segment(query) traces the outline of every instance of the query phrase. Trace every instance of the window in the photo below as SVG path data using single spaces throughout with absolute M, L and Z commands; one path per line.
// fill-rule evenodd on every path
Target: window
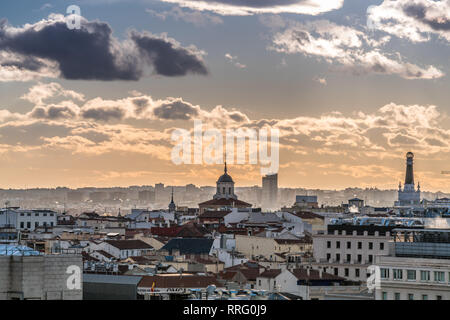
M 408 300 L 414 300 L 414 294 L 408 294 Z
M 368 257 L 369 259 L 369 263 L 372 263 L 373 261 L 373 255 L 369 255 Z
M 357 268 L 355 270 L 355 277 L 358 278 L 360 277 L 360 270 L 361 269 Z
M 339 249 L 340 247 L 340 241 L 336 241 L 336 248 Z
M 327 248 L 331 248 L 331 241 L 327 241 Z
M 31 227 L 31 222 L 27 222 L 27 229 L 30 229 Z
M 382 292 L 382 300 L 387 300 L 387 292 Z
M 338 276 L 338 268 L 334 268 L 334 275 Z
M 395 300 L 400 300 L 400 293 L 396 293 L 394 294 Z
M 362 255 L 360 254 L 358 254 L 357 258 L 359 263 L 363 262 L 362 261 Z
M 331 254 L 329 253 L 327 253 L 326 258 L 328 262 L 331 258 Z
M 422 270 L 420 271 L 421 277 L 421 281 L 430 281 L 430 271 L 426 271 Z
M 407 270 L 407 280 L 414 280 L 415 282 L 416 278 L 416 271 L 414 270 Z
M 347 249 L 351 249 L 351 243 L 349 240 L 347 243 Z
M 346 268 L 344 270 L 345 277 L 348 277 L 349 275 L 349 270 L 350 269 Z
M 351 261 L 351 254 L 347 254 L 346 257 L 347 262 L 350 263 Z
M 259 286 L 261 286 L 261 280 L 257 281 L 259 282 Z
M 20 222 L 20 228 L 23 229 L 24 227 L 24 222 Z
M 336 261 L 340 261 L 340 254 L 336 254 Z
M 402 271 L 404 270 L 401 269 L 393 269 L 393 279 L 396 280 L 401 280 L 403 279 L 403 275 Z
M 36 229 L 39 225 L 39 222 L 35 222 L 35 227 Z
M 435 271 L 434 274 L 434 281 L 437 282 L 445 282 L 445 273 L 441 271 Z
M 382 242 L 379 244 L 380 250 L 384 250 L 384 243 Z
M 428 295 L 424 294 L 423 296 L 422 294 L 422 300 L 428 300 Z
M 389 279 L 389 269 L 385 268 L 381 268 L 380 270 L 381 278 L 384 279 Z
M 27 216 L 30 217 L 31 217 L 31 213 L 27 213 Z
M 437 295 L 436 298 L 436 300 L 442 300 L 442 296 L 441 295 Z
M 362 242 L 358 242 L 358 249 L 362 249 Z
M 369 243 L 369 250 L 372 250 L 373 248 L 373 242 L 369 242 L 368 245 Z

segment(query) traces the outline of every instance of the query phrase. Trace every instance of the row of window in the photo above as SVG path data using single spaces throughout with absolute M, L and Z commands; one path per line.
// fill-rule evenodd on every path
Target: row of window
M 20 222 L 20 228 L 23 229 L 25 228 L 25 224 L 22 220 L 22 222 Z M 31 228 L 31 222 L 26 222 L 26 228 L 29 229 Z M 35 228 L 39 227 L 39 222 L 35 222 L 34 224 Z M 54 223 L 52 222 L 50 222 L 49 226 L 53 227 L 54 225 Z M 47 226 L 47 222 L 43 222 L 42 225 L 43 226 Z
M 410 300 L 415 300 L 415 295 L 412 293 L 408 293 L 407 295 L 407 299 Z M 401 300 L 401 294 L 397 292 L 395 293 L 394 294 L 394 300 Z M 388 293 L 386 292 L 382 292 L 382 300 L 388 300 Z M 421 300 L 430 300 L 427 298 L 429 298 L 428 294 L 422 294 L 421 296 Z M 440 295 L 436 295 L 436 300 L 442 300 L 442 296 Z
M 352 260 L 352 255 L 350 254 L 346 254 L 346 258 L 344 262 L 350 263 Z M 338 262 L 342 261 L 341 260 L 341 256 L 338 252 L 336 255 L 335 253 L 335 260 Z M 359 253 L 357 256 L 357 261 L 358 263 L 362 263 L 363 262 L 361 253 L 360 255 Z M 373 262 L 373 255 L 368 255 L 368 262 L 371 263 Z M 327 261 L 329 261 L 331 258 L 331 253 L 327 253 L 326 256 Z
M 419 274 L 420 276 L 420 281 L 431 281 L 431 274 L 433 274 L 433 282 L 445 283 L 445 271 L 436 271 L 432 272 L 427 270 L 420 270 Z M 404 270 L 402 269 L 392 269 L 393 280 L 403 280 Z M 418 274 L 416 270 L 406 270 L 406 280 L 412 281 L 416 281 Z M 380 270 L 382 279 L 390 279 L 390 269 L 386 268 L 381 268 Z M 450 271 L 449 273 L 449 280 L 450 278 Z
M 346 244 L 346 248 L 348 249 L 352 249 L 352 243 L 351 241 L 347 241 Z M 341 247 L 341 243 L 340 241 L 336 241 L 335 243 L 335 247 L 336 249 L 340 249 Z M 372 242 L 368 242 L 368 248 L 369 250 L 373 250 L 374 246 L 374 243 Z M 381 242 L 379 244 L 379 250 L 384 250 L 384 244 L 385 243 Z M 357 242 L 357 249 L 362 249 L 362 242 Z M 327 241 L 327 248 L 331 248 L 332 246 L 332 245 L 331 241 Z
M 359 278 L 361 275 L 361 269 L 357 268 L 355 268 L 354 272 L 355 278 Z M 344 268 L 344 277 L 350 277 L 350 269 L 348 268 Z M 335 267 L 333 270 L 334 275 L 339 276 L 339 268 Z M 325 266 L 323 269 L 323 272 L 327 272 L 327 268 Z M 364 268 L 363 271 L 365 270 Z M 367 277 L 367 274 L 366 275 Z
M 31 217 L 32 215 L 32 213 L 25 213 L 20 213 L 20 216 L 25 216 L 25 214 L 26 214 L 27 217 Z M 54 213 L 48 213 L 50 214 L 44 213 L 41 215 L 45 217 L 48 215 L 52 217 L 54 216 Z M 40 215 L 40 213 L 34 213 L 34 216 L 39 217 Z

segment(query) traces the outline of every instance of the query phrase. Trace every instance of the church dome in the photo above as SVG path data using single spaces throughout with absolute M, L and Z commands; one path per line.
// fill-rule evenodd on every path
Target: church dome
M 224 174 L 220 176 L 217 182 L 218 183 L 234 183 L 233 179 L 232 178 L 227 172 L 227 166 L 225 161 L 225 163 Z
M 217 182 L 233 182 L 233 180 L 231 176 L 226 173 L 221 176 L 219 178 Z

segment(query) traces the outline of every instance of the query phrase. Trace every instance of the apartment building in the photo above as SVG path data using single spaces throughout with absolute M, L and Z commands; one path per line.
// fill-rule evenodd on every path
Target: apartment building
M 376 264 L 380 269 L 380 286 L 376 290 L 376 300 L 450 300 L 450 230 L 446 229 L 419 229 L 415 230 L 405 229 L 394 229 L 392 232 L 392 241 L 390 244 L 389 255 L 376 257 Z
M 367 281 L 367 267 L 375 263 L 375 257 L 381 255 L 388 255 L 389 251 L 388 244 L 391 239 L 391 231 L 398 226 L 408 227 L 413 224 L 420 226 L 421 221 L 413 219 L 381 218 L 373 218 L 362 217 L 351 219 L 332 219 L 328 225 L 325 231 L 320 231 L 313 236 L 313 260 L 310 264 L 313 268 L 321 270 L 347 279 L 353 281 Z
M 8 226 L 20 230 L 34 231 L 37 227 L 53 227 L 57 225 L 57 213 L 51 210 L 40 209 L 28 210 L 20 209 L 18 206 L 13 208 L 7 208 L 0 211 L 0 226 Z

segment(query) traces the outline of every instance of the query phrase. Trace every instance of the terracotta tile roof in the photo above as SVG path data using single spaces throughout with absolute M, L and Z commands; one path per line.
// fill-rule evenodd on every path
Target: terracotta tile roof
M 281 269 L 268 269 L 264 271 L 257 277 L 266 278 L 274 278 L 278 276 L 281 272 Z
M 141 280 L 138 285 L 139 288 L 151 288 L 154 282 L 155 284 L 155 288 L 205 288 L 211 285 L 216 285 L 217 287 L 221 287 L 216 278 L 212 276 L 183 275 L 157 276 L 143 276 Z
M 97 252 L 105 257 L 110 259 L 115 258 L 114 256 L 103 250 L 97 250 L 94 252 Z
M 163 236 L 172 237 L 176 237 L 181 228 L 178 226 L 174 227 L 154 227 L 150 228 L 150 233 L 153 235 Z
M 279 244 L 293 244 L 308 243 L 312 243 L 312 238 L 308 236 L 306 236 L 300 239 L 273 239 Z
M 319 219 L 324 220 L 324 217 L 318 214 L 311 212 L 297 212 L 292 214 L 303 219 Z
M 242 273 L 245 278 L 250 281 L 256 281 L 256 279 L 260 274 L 259 269 L 253 268 L 251 269 L 239 269 L 238 273 L 239 272 Z
M 206 211 L 198 217 L 200 218 L 198 219 L 202 219 L 211 218 L 213 219 L 218 218 L 223 218 L 231 212 L 232 211 Z
M 134 249 L 150 249 L 154 248 L 150 245 L 140 240 L 106 240 L 104 241 L 112 246 L 117 248 L 121 250 Z

